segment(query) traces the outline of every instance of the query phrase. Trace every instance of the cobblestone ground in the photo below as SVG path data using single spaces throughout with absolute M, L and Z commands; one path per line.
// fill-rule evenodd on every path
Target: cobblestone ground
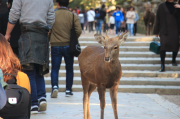
M 117 98 L 118 96 L 118 107 L 117 105 L 119 119 L 180 119 L 180 107 L 177 105 L 167 100 L 163 97 L 156 94 L 144 94 L 122 93 L 118 93 Z M 82 101 L 83 93 L 81 92 L 75 92 L 73 97 L 65 97 L 65 93 L 60 93 L 58 94 L 58 98 L 54 99 L 50 98 L 50 93 L 47 94 L 47 98 L 48 104 L 47 111 L 42 113 L 36 114 L 31 116 L 31 119 L 83 119 L 83 105 Z M 98 94 L 97 92 L 93 92 L 91 96 L 90 102 L 91 118 L 92 119 L 100 119 L 100 108 Z M 110 97 L 108 92 L 107 91 L 106 96 L 105 118 L 106 119 L 112 119 L 114 118 Z M 180 100 L 180 95 L 179 97 L 175 97 Z M 172 96 L 168 96 L 165 98 L 170 97 L 174 97 Z

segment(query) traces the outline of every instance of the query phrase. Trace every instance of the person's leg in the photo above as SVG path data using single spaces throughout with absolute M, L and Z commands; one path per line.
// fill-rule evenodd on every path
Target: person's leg
M 133 34 L 133 30 L 134 24 L 130 24 L 130 30 L 131 28 L 130 32 L 131 30 L 131 36 L 135 36 Z
M 36 72 L 36 82 L 37 94 L 39 107 L 39 111 L 46 111 L 47 104 L 46 99 L 46 92 L 45 85 L 44 76 L 42 75 L 40 75 L 39 70 L 40 66 L 41 68 L 42 66 L 38 64 L 33 65 L 35 66 Z
M 130 24 L 127 24 L 127 29 L 129 32 L 129 37 L 131 35 L 130 30 Z
M 165 61 L 166 51 L 160 51 L 161 64 L 161 67 L 160 72 L 164 72 L 165 70 Z
M 100 20 L 99 27 L 99 33 L 101 34 L 102 27 L 103 21 L 104 20 Z
M 91 31 L 91 22 L 88 22 L 89 26 L 89 34 Z
M 25 70 L 22 72 L 26 73 L 30 81 L 31 91 L 31 113 L 38 113 L 38 105 L 39 107 L 38 100 L 37 92 L 36 79 L 36 70 L 34 66 L 33 70 Z
M 134 36 L 136 36 L 137 30 L 137 23 L 135 23 L 134 26 Z
M 63 54 L 66 66 L 65 65 L 66 69 L 66 91 L 70 91 L 71 92 L 72 91 L 73 79 L 74 75 L 73 68 L 74 58 L 69 52 L 69 46 L 65 46 L 64 48 L 63 46 L 64 50 L 63 53 L 65 54 Z
M 118 34 L 118 21 L 115 21 L 116 33 L 117 36 Z
M 100 20 L 97 20 L 96 33 L 98 34 L 100 30 L 100 26 L 99 28 L 100 24 Z
M 172 59 L 172 64 L 173 66 L 177 66 L 176 59 L 178 52 L 173 52 Z
M 118 34 L 120 32 L 121 28 L 121 21 L 119 21 L 118 26 L 119 26 L 118 30 Z
M 61 50 L 59 46 L 54 46 L 56 47 L 52 47 L 51 50 L 51 81 L 52 89 L 53 91 L 53 87 L 56 86 L 57 86 L 58 89 L 58 79 L 60 66 L 62 58 L 62 55 Z

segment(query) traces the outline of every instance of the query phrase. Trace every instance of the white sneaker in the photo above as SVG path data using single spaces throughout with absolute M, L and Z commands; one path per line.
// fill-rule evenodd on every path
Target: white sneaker
M 38 114 L 38 106 L 36 104 L 35 106 L 31 106 L 31 114 Z
M 57 98 L 58 92 L 58 87 L 56 86 L 54 86 L 51 94 L 51 98 Z

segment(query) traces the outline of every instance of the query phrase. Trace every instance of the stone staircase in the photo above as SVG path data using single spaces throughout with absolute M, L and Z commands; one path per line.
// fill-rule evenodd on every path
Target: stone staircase
M 160 71 L 159 73 L 160 65 L 160 60 L 159 55 L 157 55 L 149 51 L 149 45 L 152 40 L 152 37 L 129 37 L 127 41 L 125 42 L 120 46 L 119 59 L 121 63 L 123 71 L 123 75 L 120 82 L 119 87 L 119 92 L 138 93 L 149 93 L 168 94 L 175 95 L 180 94 L 180 65 L 177 67 L 172 66 L 171 62 L 172 60 L 172 53 L 168 52 L 167 51 L 166 58 L 166 72 L 161 73 Z M 74 58 L 74 78 L 73 91 L 83 91 L 82 88 L 81 82 L 80 73 L 78 62 L 78 58 Z M 61 68 L 59 72 L 59 91 L 65 91 L 65 81 L 66 77 L 65 64 L 63 59 L 62 63 Z M 100 45 L 95 41 L 94 37 L 81 37 L 79 40 L 82 49 L 83 49 L 87 46 L 92 45 Z M 45 75 L 46 88 L 47 92 L 51 92 L 51 81 L 50 74 Z M 178 64 L 180 64 L 180 54 L 179 52 L 177 59 Z M 49 64 L 50 68 L 51 70 L 51 64 Z

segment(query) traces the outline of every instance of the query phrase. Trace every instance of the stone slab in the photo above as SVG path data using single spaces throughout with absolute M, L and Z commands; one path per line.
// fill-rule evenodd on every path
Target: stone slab
M 117 103 L 118 103 L 117 107 L 119 119 L 180 119 L 180 107 L 166 100 L 160 96 L 156 94 L 143 94 L 123 93 L 118 93 L 117 96 Z M 31 115 L 31 119 L 83 119 L 83 102 L 82 104 L 83 93 L 81 92 L 75 92 L 73 97 L 65 97 L 65 93 L 60 93 L 58 94 L 58 98 L 54 99 L 50 98 L 50 93 L 47 93 L 47 98 L 48 104 L 47 111 L 39 114 Z M 100 106 L 99 102 L 98 93 L 97 92 L 93 92 L 90 99 L 90 103 L 91 119 L 100 119 Z M 113 119 L 114 117 L 110 98 L 109 93 L 106 93 L 106 101 L 105 114 L 105 118 L 103 119 Z

